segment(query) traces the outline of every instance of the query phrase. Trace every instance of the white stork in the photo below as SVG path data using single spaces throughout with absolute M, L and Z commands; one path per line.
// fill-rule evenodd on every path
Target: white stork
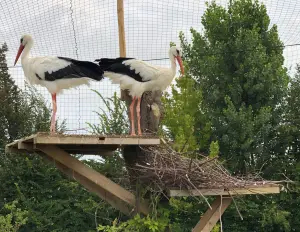
M 121 89 L 125 90 L 128 89 L 129 93 L 132 97 L 132 102 L 130 106 L 131 126 L 131 135 L 135 135 L 134 118 L 134 114 L 133 107 L 137 98 L 137 104 L 136 109 L 138 120 L 138 135 L 142 135 L 140 123 L 140 108 L 141 98 L 142 94 L 146 91 L 154 91 L 159 90 L 164 91 L 171 83 L 176 73 L 176 64 L 175 60 L 177 60 L 181 69 L 181 73 L 184 74 L 184 70 L 181 57 L 182 55 L 182 51 L 180 47 L 172 46 L 169 50 L 169 56 L 171 63 L 171 68 L 160 67 L 152 65 L 143 61 L 132 58 L 121 58 L 111 59 L 107 58 L 97 59 L 99 65 L 104 71 L 104 75 L 111 79 L 113 84 L 119 84 Z
M 33 38 L 29 35 L 22 35 L 19 48 L 14 65 L 16 64 L 22 52 L 21 60 L 22 66 L 26 79 L 29 84 L 37 84 L 46 87 L 52 96 L 52 103 L 53 111 L 51 121 L 50 132 L 55 133 L 55 118 L 57 109 L 56 100 L 56 94 L 61 93 L 63 89 L 72 88 L 84 84 L 88 84 L 91 79 L 99 81 L 103 78 L 103 71 L 98 65 L 87 61 L 80 61 L 69 58 L 63 57 L 43 56 L 45 57 L 29 57 L 29 52 L 33 45 Z

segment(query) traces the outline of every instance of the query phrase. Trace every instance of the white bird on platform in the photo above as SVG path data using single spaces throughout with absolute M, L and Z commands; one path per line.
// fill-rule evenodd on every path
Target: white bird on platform
M 140 108 L 141 98 L 144 92 L 149 91 L 158 91 L 156 90 L 164 91 L 171 83 L 175 76 L 176 72 L 176 60 L 178 61 L 182 74 L 184 74 L 184 70 L 181 57 L 182 55 L 182 51 L 180 47 L 172 46 L 169 50 L 169 56 L 171 63 L 171 68 L 156 66 L 150 64 L 143 61 L 132 58 L 121 58 L 111 59 L 107 58 L 97 59 L 99 65 L 104 71 L 104 76 L 109 77 L 114 84 L 119 84 L 121 89 L 125 90 L 129 90 L 129 93 L 132 97 L 132 102 L 130 106 L 131 126 L 131 135 L 135 135 L 134 118 L 134 112 L 133 110 L 136 99 L 137 99 L 137 104 L 136 108 L 138 123 L 138 135 L 142 135 L 140 123 Z
M 69 89 L 84 84 L 88 84 L 91 79 L 99 81 L 103 78 L 103 70 L 98 65 L 88 61 L 80 61 L 69 58 L 63 57 L 43 56 L 45 57 L 29 57 L 29 52 L 33 45 L 33 38 L 29 35 L 22 35 L 19 48 L 14 65 L 16 64 L 22 52 L 21 60 L 22 66 L 27 82 L 32 85 L 37 84 L 46 87 L 52 96 L 52 103 L 53 111 L 51 121 L 50 131 L 55 133 L 55 118 L 57 109 L 56 100 L 56 94 L 61 93 L 63 89 Z

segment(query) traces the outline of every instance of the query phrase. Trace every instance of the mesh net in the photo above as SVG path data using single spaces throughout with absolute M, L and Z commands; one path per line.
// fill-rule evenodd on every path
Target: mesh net
M 19 63 L 14 67 L 12 67 L 21 35 L 25 33 L 30 33 L 36 41 L 31 54 L 35 56 L 54 55 L 93 61 L 97 58 L 106 57 L 119 57 L 118 36 L 117 5 L 116 1 L 100 0 L 87 0 L 83 1 L 75 0 L 64 1 L 60 0 L 21 1 L 13 0 L 0 0 L 0 44 L 6 42 L 10 51 L 7 54 L 9 70 L 16 83 L 25 90 L 23 71 Z M 157 65 L 168 65 L 167 52 L 170 41 L 179 44 L 178 35 L 182 30 L 189 39 L 189 31 L 191 27 L 201 32 L 201 18 L 206 8 L 204 0 L 187 0 L 183 1 L 173 0 L 160 1 L 156 0 L 133 0 L 124 2 L 127 56 L 146 60 Z M 68 90 L 58 97 L 58 118 L 67 120 L 67 129 L 75 133 L 83 133 L 77 128 L 87 128 L 86 122 L 96 123 L 97 117 L 94 111 L 104 108 L 104 104 L 91 89 L 96 89 L 105 97 L 110 97 L 116 92 L 120 94 L 119 86 L 111 84 L 109 80 L 105 79 L 99 83 L 92 82 L 91 87 L 83 86 L 76 89 Z M 265 0 L 261 1 L 266 5 L 272 24 L 277 24 L 280 37 L 286 46 L 284 50 L 285 65 L 292 72 L 300 57 L 299 25 L 300 2 L 296 0 Z M 51 104 L 51 96 L 44 87 L 36 87 L 45 98 Z M 224 6 L 228 6 L 229 0 L 217 0 L 216 3 Z

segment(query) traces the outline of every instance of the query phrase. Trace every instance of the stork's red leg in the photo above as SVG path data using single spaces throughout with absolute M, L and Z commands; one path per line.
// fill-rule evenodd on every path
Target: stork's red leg
M 138 97 L 138 100 L 136 108 L 137 115 L 138 125 L 138 135 L 142 135 L 141 127 L 140 122 L 141 117 L 140 115 L 140 111 L 141 97 Z
M 52 94 L 52 106 L 53 110 L 52 114 L 51 123 L 50 129 L 51 133 L 55 133 L 56 129 L 55 128 L 55 118 L 57 109 L 56 98 L 56 94 Z
M 130 106 L 130 112 L 131 128 L 131 133 L 130 135 L 134 136 L 136 135 L 135 132 L 134 115 L 134 109 L 133 111 L 135 101 L 136 99 L 136 97 L 133 97 L 132 102 Z

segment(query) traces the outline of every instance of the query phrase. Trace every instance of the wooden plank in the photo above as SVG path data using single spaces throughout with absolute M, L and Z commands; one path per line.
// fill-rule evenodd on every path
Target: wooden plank
M 107 178 L 101 174 L 90 168 L 81 162 L 64 151 L 55 146 L 51 145 L 36 145 L 36 148 L 41 151 L 67 167 L 73 170 L 83 177 L 89 180 L 94 184 L 98 186 L 115 197 L 130 205 L 135 206 L 136 202 L 135 201 L 135 196 L 131 193 L 117 184 Z M 149 209 L 145 203 L 140 203 L 139 211 L 144 214 L 149 214 Z
M 18 141 L 18 140 L 15 141 L 10 143 L 5 146 L 8 148 L 17 147 Z
M 16 153 L 25 152 L 23 151 L 27 149 L 24 149 L 23 143 L 21 146 L 20 144 L 23 142 L 29 142 L 27 143 L 33 142 L 33 138 L 37 135 L 36 134 L 32 134 L 34 135 L 31 135 L 27 137 L 21 138 L 23 139 L 15 140 L 14 142 L 10 143 L 5 146 L 5 152 L 8 153 Z
M 20 150 L 22 150 L 33 151 L 34 147 L 33 149 L 33 143 L 28 143 L 24 142 L 24 140 L 22 139 L 18 141 L 18 146 L 16 147 Z
M 59 162 L 54 160 L 53 158 L 41 152 L 39 152 L 39 156 L 40 155 L 47 160 L 52 163 L 62 172 L 69 177 L 77 181 L 91 192 L 95 193 L 96 194 L 102 199 L 106 201 L 115 208 L 120 210 L 122 212 L 127 215 L 129 215 L 134 211 L 130 207 L 119 199 L 103 189 L 88 179 L 71 169 Z
M 122 138 L 123 137 L 109 138 L 103 138 L 99 139 L 99 137 L 93 136 L 66 136 L 68 135 L 61 136 L 41 135 L 37 135 L 34 139 L 34 143 L 37 144 L 53 144 L 58 145 L 69 144 L 80 145 L 78 144 L 94 145 L 92 144 L 103 145 L 156 145 L 160 144 L 160 139 L 158 138 L 133 138 L 128 137 Z
M 232 198 L 228 197 L 225 198 L 221 196 L 218 196 L 211 206 L 212 208 L 213 209 L 208 209 L 197 224 L 193 229 L 192 232 L 210 232 L 216 224 L 224 212 L 230 204 L 232 200 Z M 220 208 L 221 206 L 221 210 Z
M 19 141 L 21 140 L 26 143 L 32 143 L 34 139 L 38 134 L 34 134 L 29 136 L 28 136 L 21 139 Z
M 243 188 L 233 188 L 228 190 L 224 189 L 209 189 L 189 190 L 168 190 L 169 193 L 168 193 L 170 197 L 194 196 L 201 196 L 201 194 L 205 196 L 229 195 L 239 195 L 260 194 L 273 194 L 280 193 L 280 186 L 272 185 L 267 185 L 265 186 L 261 186 L 255 187 L 251 186 Z

